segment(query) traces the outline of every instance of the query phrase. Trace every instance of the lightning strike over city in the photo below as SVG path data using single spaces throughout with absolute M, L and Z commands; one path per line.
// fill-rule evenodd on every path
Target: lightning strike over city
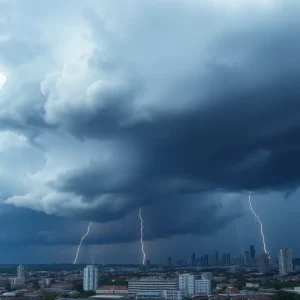
M 142 255 L 142 262 L 144 266 L 145 264 L 146 254 L 144 249 L 143 234 L 143 220 L 142 215 L 141 208 L 139 208 L 139 212 L 140 226 L 140 239 Z
M 262 238 L 263 245 L 264 251 L 265 253 L 269 253 L 267 251 L 266 245 L 265 238 L 263 231 L 263 225 L 259 217 L 254 210 L 252 206 L 251 197 L 251 191 L 249 194 L 249 199 L 248 197 L 250 209 L 254 216 L 256 221 L 260 224 L 260 231 Z
M 92 226 L 92 222 L 91 221 L 87 228 L 87 231 L 83 236 L 78 246 L 75 258 L 73 264 L 76 264 L 78 259 L 79 251 L 80 253 L 81 246 L 86 236 L 89 234 L 90 228 Z

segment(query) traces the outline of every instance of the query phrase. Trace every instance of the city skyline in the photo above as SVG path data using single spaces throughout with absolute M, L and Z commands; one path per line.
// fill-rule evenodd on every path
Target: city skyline
M 300 17 L 300 2 L 295 0 L 262 1 L 256 0 L 201 1 L 77 0 L 13 0 L 0 0 L 0 264 L 15 263 L 94 263 L 166 263 L 165 252 L 174 262 L 181 260 L 210 262 L 213 252 L 218 249 L 218 259 L 228 264 L 232 257 L 242 256 L 247 264 L 253 259 L 248 245 L 255 245 L 255 256 L 268 252 L 272 260 L 277 258 L 279 249 L 292 249 L 294 257 L 300 257 L 300 247 L 296 230 L 299 226 L 300 168 L 298 137 L 300 133 L 300 88 L 297 80 L 300 69 L 299 51 Z M 252 203 L 248 202 L 250 190 Z

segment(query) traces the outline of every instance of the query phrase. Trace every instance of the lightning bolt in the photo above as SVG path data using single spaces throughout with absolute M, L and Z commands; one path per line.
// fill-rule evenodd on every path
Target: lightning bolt
M 141 208 L 139 208 L 139 212 L 140 226 L 141 226 L 140 229 L 140 235 L 141 249 L 143 257 L 143 265 L 145 265 L 146 254 L 144 250 L 143 235 L 143 221 L 142 217 Z
M 76 264 L 77 262 L 78 257 L 80 250 L 82 244 L 86 236 L 89 234 L 90 228 L 92 226 L 92 222 L 90 222 L 90 224 L 88 226 L 87 231 L 83 236 L 78 246 L 74 262 L 73 264 Z
M 266 253 L 268 253 L 266 247 L 265 237 L 263 231 L 263 226 L 262 222 L 261 222 L 259 217 L 254 210 L 252 206 L 251 197 L 251 191 L 249 194 L 249 203 L 250 209 L 254 216 L 255 216 L 255 220 L 260 224 L 260 230 L 262 238 L 263 246 L 265 254 Z

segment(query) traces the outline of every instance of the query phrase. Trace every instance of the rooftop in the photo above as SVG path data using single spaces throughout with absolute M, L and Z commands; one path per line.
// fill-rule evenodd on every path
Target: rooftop
M 139 296 L 160 296 L 161 294 L 161 292 L 153 291 L 145 291 L 141 292 L 137 292 L 136 295 Z
M 98 287 L 99 290 L 127 290 L 127 286 L 123 286 L 109 285 L 106 285 Z

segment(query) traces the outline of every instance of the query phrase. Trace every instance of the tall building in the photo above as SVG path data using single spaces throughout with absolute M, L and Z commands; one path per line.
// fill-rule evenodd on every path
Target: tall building
M 168 266 L 171 266 L 172 265 L 171 260 L 171 256 L 169 256 L 168 259 Z
M 231 258 L 230 253 L 223 253 L 223 265 L 225 266 L 229 266 L 231 263 Z
M 209 261 L 208 254 L 205 254 L 204 257 L 203 262 L 203 266 L 208 266 L 209 265 Z
M 258 259 L 258 266 L 259 272 L 263 274 L 268 273 L 269 269 L 269 255 L 268 253 L 264 253 L 260 255 Z
M 160 278 L 146 277 L 148 278 L 133 279 L 128 281 L 128 291 L 130 294 L 139 292 L 152 291 L 158 292 L 162 292 L 166 290 L 172 290 L 174 291 L 179 290 L 178 280 L 176 279 L 166 279 Z
M 146 268 L 150 268 L 151 264 L 151 262 L 152 261 L 148 260 L 146 262 Z
M 255 250 L 254 245 L 250 245 L 250 260 L 251 264 L 255 264 L 256 263 L 255 254 Z
M 93 265 L 87 265 L 85 269 L 84 267 L 83 289 L 86 291 L 96 291 L 98 286 L 98 269 Z
M 249 265 L 250 264 L 250 260 L 249 253 L 248 251 L 244 251 L 244 254 L 243 259 L 244 265 Z
M 24 284 L 25 282 L 25 269 L 23 265 L 19 265 L 17 268 L 17 271 L 16 284 Z
M 218 265 L 219 263 L 218 249 L 217 251 L 216 249 L 215 254 L 215 265 Z
M 195 290 L 195 280 L 194 275 L 188 274 L 180 274 L 179 277 L 179 290 L 181 290 L 183 294 L 183 297 L 188 297 L 194 294 Z
M 279 254 L 279 274 L 281 275 L 285 275 L 289 273 L 293 272 L 292 252 L 291 250 L 292 249 L 280 249 Z
M 204 293 L 208 295 L 212 294 L 211 293 L 211 280 L 205 280 L 201 279 L 199 280 L 195 280 L 195 293 Z
M 196 256 L 194 252 L 191 257 L 191 265 L 194 266 L 196 265 Z

